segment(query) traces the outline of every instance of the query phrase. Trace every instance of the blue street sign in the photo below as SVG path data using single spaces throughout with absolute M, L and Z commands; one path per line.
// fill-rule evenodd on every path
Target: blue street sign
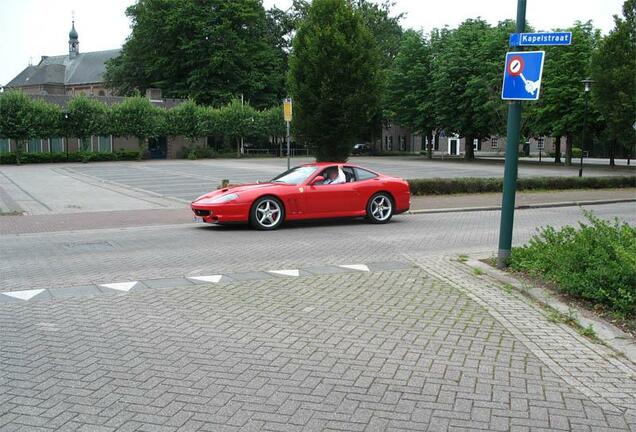
M 521 46 L 553 45 L 571 45 L 572 39 L 572 32 L 551 32 L 547 33 L 514 33 L 510 34 L 509 43 L 510 47 Z
M 537 100 L 539 97 L 545 51 L 528 51 L 526 52 L 508 52 L 506 56 L 502 93 L 502 99 L 507 100 Z

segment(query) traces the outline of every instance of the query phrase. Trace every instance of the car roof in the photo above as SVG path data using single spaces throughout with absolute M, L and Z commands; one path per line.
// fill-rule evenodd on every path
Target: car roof
M 357 166 L 357 165 L 346 162 L 316 162 L 312 163 L 308 163 L 301 166 L 312 166 L 321 167 L 325 166 L 342 165 L 346 165 Z

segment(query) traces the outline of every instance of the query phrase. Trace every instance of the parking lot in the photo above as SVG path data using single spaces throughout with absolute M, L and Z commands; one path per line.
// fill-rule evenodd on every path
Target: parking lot
M 148 191 L 164 196 L 189 201 L 219 185 L 224 178 L 234 183 L 254 182 L 270 179 L 286 169 L 286 159 L 263 159 L 179 161 L 175 160 L 145 163 L 131 163 L 74 165 L 63 169 L 71 173 L 86 175 L 127 186 Z M 411 179 L 416 178 L 499 177 L 503 177 L 503 164 L 499 161 L 488 161 L 469 163 L 461 161 L 429 161 L 423 158 L 403 157 L 352 157 L 351 162 L 367 167 L 385 174 Z M 519 177 L 550 176 L 578 176 L 578 167 L 565 167 L 522 165 L 519 169 Z M 586 176 L 625 175 L 626 171 L 613 171 L 600 167 L 586 168 Z M 292 165 L 312 162 L 310 158 L 294 158 Z

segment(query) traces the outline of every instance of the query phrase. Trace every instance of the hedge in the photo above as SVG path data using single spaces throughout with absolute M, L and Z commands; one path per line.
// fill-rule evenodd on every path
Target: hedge
M 517 179 L 517 190 L 523 191 L 532 190 L 555 190 L 624 188 L 636 187 L 636 176 L 609 176 L 605 177 L 534 177 Z M 441 195 L 467 193 L 501 192 L 503 188 L 503 178 L 467 178 L 447 179 L 435 178 L 433 179 L 413 179 L 408 181 L 412 195 Z
M 137 160 L 139 153 L 138 151 L 119 150 L 111 153 L 101 152 L 72 152 L 68 154 L 64 152 L 46 153 L 22 153 L 20 157 L 20 164 L 26 164 L 48 163 L 71 162 L 85 162 L 108 161 Z M 0 164 L 16 164 L 16 154 L 12 152 L 8 153 L 0 154 Z
M 513 270 L 521 271 L 554 283 L 560 291 L 589 302 L 607 307 L 612 312 L 628 318 L 636 317 L 636 229 L 625 222 L 621 222 L 616 218 L 612 223 L 596 217 L 591 213 L 585 212 L 589 223 L 580 223 L 578 229 L 570 225 L 558 230 L 550 226 L 543 228 L 525 246 L 513 248 L 508 264 Z

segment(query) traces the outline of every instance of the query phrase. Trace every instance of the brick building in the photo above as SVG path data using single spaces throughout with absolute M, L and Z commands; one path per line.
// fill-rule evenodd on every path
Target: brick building
M 427 149 L 427 138 L 415 133 L 402 126 L 389 123 L 382 131 L 382 137 L 381 142 L 375 144 L 374 151 L 379 152 L 400 152 L 419 153 Z M 433 150 L 434 155 L 443 156 L 464 156 L 466 145 L 465 138 L 452 134 L 447 134 L 441 131 L 438 137 L 432 140 Z M 506 137 L 494 135 L 486 139 L 479 140 L 475 139 L 473 143 L 475 154 L 483 157 L 505 155 Z M 543 156 L 554 152 L 554 140 L 550 137 L 537 137 L 529 139 L 525 145 L 520 145 L 519 151 L 534 156 L 538 155 L 541 148 Z
M 29 65 L 4 87 L 8 90 L 19 90 L 33 97 L 64 107 L 72 97 L 80 94 L 95 98 L 108 105 L 120 103 L 125 99 L 115 95 L 105 86 L 104 77 L 107 61 L 119 55 L 119 49 L 81 53 L 79 49 L 79 37 L 73 21 L 68 43 L 68 54 L 53 56 L 43 56 L 37 65 Z M 111 152 L 122 149 L 135 151 L 138 147 L 137 139 L 132 137 L 95 136 L 85 140 L 74 138 L 54 137 L 31 139 L 24 145 L 24 151 L 28 153 L 77 151 L 98 152 Z M 149 141 L 149 158 L 180 158 L 187 143 L 183 137 L 160 137 Z M 164 108 L 170 108 L 183 102 L 179 99 L 163 99 L 160 89 L 149 89 L 145 94 L 154 105 Z M 16 143 L 11 140 L 0 137 L 0 153 L 15 151 Z M 196 145 L 205 145 L 205 139 L 201 139 Z

